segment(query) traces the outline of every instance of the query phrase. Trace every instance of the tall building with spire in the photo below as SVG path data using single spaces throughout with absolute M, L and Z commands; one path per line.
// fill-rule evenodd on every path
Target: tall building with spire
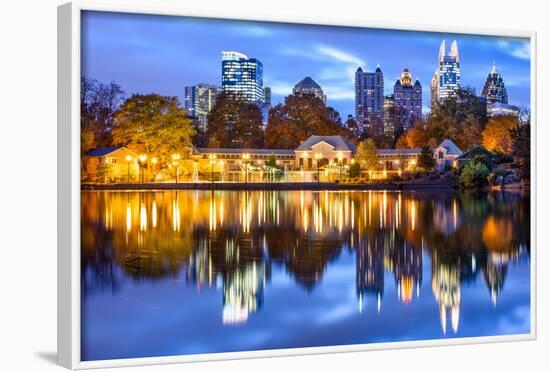
M 513 115 L 517 116 L 519 112 L 518 107 L 508 104 L 508 94 L 501 74 L 497 71 L 495 62 L 491 71 L 488 75 L 481 92 L 481 96 L 487 101 L 487 112 L 489 116 Z
M 496 104 L 494 103 L 508 104 L 508 96 L 504 81 L 500 73 L 497 71 L 495 62 L 493 65 L 491 72 L 488 75 L 480 95 L 486 99 L 487 104 Z
M 383 115 L 384 93 L 384 78 L 380 66 L 378 66 L 374 72 L 364 72 L 360 66 L 355 73 L 355 111 L 356 119 L 359 125 L 366 125 L 373 117 L 377 117 L 381 120 Z
M 436 102 L 440 102 L 455 95 L 460 86 L 460 61 L 458 47 L 456 40 L 453 41 L 451 45 L 450 51 L 447 55 L 445 39 L 440 45 L 438 64 L 431 82 L 431 98 L 432 108 Z
M 399 78 L 394 85 L 394 105 L 403 109 L 406 116 L 406 125 L 410 126 L 415 119 L 422 117 L 422 87 L 418 79 L 413 83 L 412 75 L 406 67 Z

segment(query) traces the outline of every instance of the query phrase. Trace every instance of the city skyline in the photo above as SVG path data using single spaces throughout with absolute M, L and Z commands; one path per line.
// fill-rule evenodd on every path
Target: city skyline
M 495 62 L 508 90 L 510 104 L 530 108 L 530 46 L 528 40 L 517 38 L 359 28 L 193 18 L 92 12 L 85 12 L 83 16 L 82 75 L 102 81 L 115 81 L 121 85 L 127 94 L 155 92 L 160 94 L 178 96 L 183 105 L 186 87 L 201 83 L 221 85 L 220 53 L 226 50 L 238 51 L 261 61 L 264 66 L 264 86 L 271 88 L 273 105 L 283 102 L 285 96 L 290 95 L 295 84 L 306 76 L 310 76 L 320 85 L 327 97 L 327 104 L 335 108 L 344 119 L 355 111 L 354 74 L 360 65 L 365 71 L 373 71 L 379 63 L 385 78 L 384 95 L 392 94 L 394 84 L 405 67 L 413 72 L 413 79 L 428 87 L 437 65 L 438 49 L 442 39 L 457 40 L 460 49 L 462 86 L 473 87 L 479 95 L 487 76 Z M 423 113 L 429 111 L 430 89 L 422 89 Z

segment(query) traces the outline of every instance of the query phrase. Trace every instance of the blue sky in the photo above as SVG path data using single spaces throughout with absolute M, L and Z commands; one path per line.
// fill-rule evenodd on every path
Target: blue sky
M 473 87 L 479 93 L 494 61 L 506 84 L 511 104 L 529 107 L 530 93 L 530 48 L 528 39 L 359 28 L 205 19 L 194 18 L 97 12 L 84 12 L 82 19 L 82 75 L 105 82 L 115 81 L 121 85 L 127 94 L 152 92 L 180 97 L 182 104 L 185 86 L 201 83 L 221 84 L 221 51 L 238 51 L 260 60 L 264 66 L 264 85 L 272 87 L 273 104 L 282 102 L 299 80 L 308 75 L 321 85 L 328 99 L 327 103 L 337 109 L 344 121 L 348 114 L 354 114 L 354 73 L 358 66 L 371 72 L 379 64 L 384 74 L 386 95 L 392 93 L 394 84 L 404 68 L 409 68 L 414 79 L 418 78 L 422 84 L 424 112 L 428 110 L 430 97 L 429 87 L 431 78 L 436 68 L 440 42 L 446 38 L 448 48 L 452 40 L 457 40 L 460 56 L 462 85 Z

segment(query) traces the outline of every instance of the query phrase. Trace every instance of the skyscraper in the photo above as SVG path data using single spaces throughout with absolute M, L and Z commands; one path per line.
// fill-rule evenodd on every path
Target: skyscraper
M 491 71 L 488 75 L 481 93 L 481 96 L 486 99 L 487 104 L 496 104 L 494 103 L 508 104 L 508 96 L 506 88 L 501 74 L 497 72 L 496 66 L 494 63 Z
M 363 72 L 360 66 L 355 73 L 355 113 L 358 124 L 362 126 L 368 123 L 373 117 L 382 118 L 383 114 L 384 92 L 384 81 L 383 74 L 379 66 L 378 66 L 374 72 Z
M 405 125 L 410 126 L 416 118 L 422 118 L 422 87 L 419 81 L 417 79 L 413 85 L 412 81 L 412 77 L 408 69 L 406 67 L 400 77 L 396 82 L 394 86 L 394 105 L 403 109 L 404 109 L 405 115 Z
M 249 102 L 253 102 L 261 106 L 264 102 L 263 71 L 263 64 L 258 60 L 254 58 L 250 58 L 244 54 L 232 51 L 224 51 L 222 54 L 222 88 L 224 92 L 234 94 L 243 98 Z
M 200 129 L 205 131 L 207 127 L 207 118 L 208 114 L 214 105 L 217 94 L 221 91 L 220 87 L 208 84 L 201 83 L 196 85 L 185 87 L 184 105 L 189 115 L 197 120 Z
M 497 70 L 494 63 L 493 67 L 486 80 L 482 90 L 481 95 L 487 102 L 487 112 L 489 116 L 513 115 L 516 116 L 520 113 L 518 107 L 508 104 L 508 94 L 502 76 Z
M 438 65 L 431 82 L 432 108 L 435 103 L 454 96 L 460 85 L 460 62 L 458 48 L 456 40 L 452 42 L 450 52 L 448 55 L 446 52 L 446 45 L 444 39 L 440 45 Z
M 293 89 L 293 94 L 296 95 L 307 94 L 311 94 L 321 99 L 326 104 L 326 97 L 320 85 L 315 82 L 311 77 L 307 76 L 296 84 Z

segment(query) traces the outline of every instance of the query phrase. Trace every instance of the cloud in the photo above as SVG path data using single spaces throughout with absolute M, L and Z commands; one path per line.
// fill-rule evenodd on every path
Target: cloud
M 531 56 L 531 50 L 529 41 L 517 42 L 513 43 L 509 41 L 505 40 L 500 40 L 497 45 L 502 49 L 506 51 L 511 55 L 517 58 L 525 60 L 530 60 Z
M 318 53 L 319 53 L 332 59 L 342 62 L 355 65 L 355 69 L 359 66 L 366 64 L 362 59 L 351 54 L 332 47 L 323 45 L 319 45 L 316 49 Z

